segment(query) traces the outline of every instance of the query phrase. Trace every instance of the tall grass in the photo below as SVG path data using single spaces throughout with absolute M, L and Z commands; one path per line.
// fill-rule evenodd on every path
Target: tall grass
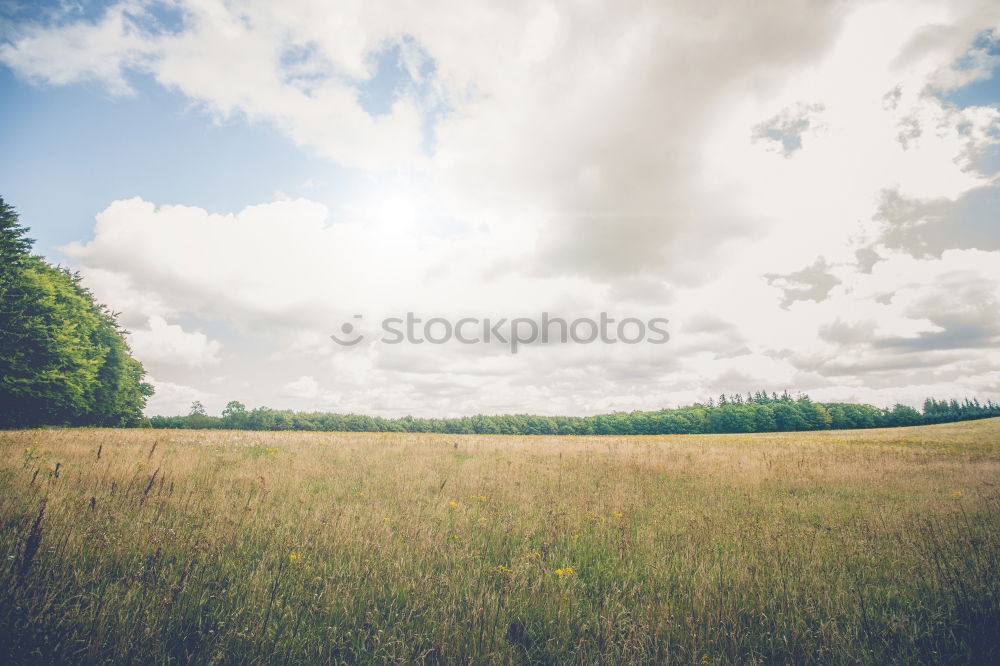
M 879 431 L 660 437 L 539 437 L 115 430 L 15 431 L 0 433 L 0 586 L 0 661 L 11 663 L 727 663 L 997 663 L 1000 659 L 1000 419 L 970 423 Z

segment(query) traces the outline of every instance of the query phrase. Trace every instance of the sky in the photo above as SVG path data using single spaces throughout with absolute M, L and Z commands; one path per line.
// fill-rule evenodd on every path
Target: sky
M 724 393 L 789 390 L 818 400 L 920 405 L 925 397 L 1000 399 L 1000 10 L 996 1 L 850 1 L 404 2 L 297 0 L 126 0 L 122 2 L 0 0 L 0 196 L 17 208 L 39 255 L 80 272 L 98 299 L 116 312 L 155 390 L 146 414 L 184 414 L 195 399 L 217 414 L 230 399 L 256 406 L 400 416 L 452 416 L 479 413 L 587 414 L 680 406 Z M 630 342 L 567 338 L 512 345 L 486 335 L 482 321 L 540 325 L 542 315 L 567 321 L 614 319 Z M 433 325 L 420 331 L 442 344 L 388 341 L 383 322 L 409 314 Z M 654 320 L 668 320 L 666 341 L 635 334 Z M 444 335 L 466 318 L 472 343 Z

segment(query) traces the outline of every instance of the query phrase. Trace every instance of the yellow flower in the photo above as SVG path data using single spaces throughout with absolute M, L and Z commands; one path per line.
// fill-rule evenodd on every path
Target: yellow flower
M 570 576 L 574 574 L 574 569 L 571 567 L 564 567 L 566 568 L 556 569 L 555 571 L 556 575 L 560 577 L 566 576 Z
M 302 555 L 296 551 L 292 551 L 289 555 L 289 559 L 292 564 L 298 564 L 302 559 Z
M 614 517 L 618 518 L 622 518 L 623 516 L 624 515 L 620 512 L 617 511 L 613 512 Z
M 458 503 L 454 501 L 449 501 L 448 504 L 448 506 L 454 509 L 457 509 L 458 507 Z
M 388 517 L 384 517 L 384 522 L 391 522 L 390 518 Z
M 963 495 L 964 494 L 960 491 L 956 491 L 952 493 L 951 492 L 951 497 L 955 499 L 960 499 Z

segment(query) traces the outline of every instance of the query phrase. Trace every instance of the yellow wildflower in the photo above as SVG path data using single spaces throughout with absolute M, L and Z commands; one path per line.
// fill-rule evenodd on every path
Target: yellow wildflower
M 454 501 L 449 501 L 448 504 L 448 506 L 454 509 L 457 509 L 458 507 L 458 503 Z
M 298 564 L 302 559 L 302 555 L 296 551 L 292 551 L 289 555 L 289 559 L 292 564 Z

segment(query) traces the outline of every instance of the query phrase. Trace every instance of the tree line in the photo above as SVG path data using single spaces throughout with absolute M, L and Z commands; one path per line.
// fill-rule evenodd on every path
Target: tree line
M 20 225 L 17 211 L 0 197 L 0 427 L 7 428 L 47 425 L 100 426 L 132 426 L 146 423 L 141 410 L 154 389 L 143 380 L 145 372 L 141 364 L 133 358 L 115 314 L 95 300 L 91 292 L 82 286 L 79 274 L 49 264 L 31 252 L 33 241 L 25 236 L 28 229 Z
M 242 402 L 230 401 L 218 417 L 208 415 L 200 402 L 195 402 L 187 416 L 153 416 L 147 422 L 153 428 L 210 428 L 252 430 L 288 430 L 350 432 L 423 432 L 459 434 L 564 435 L 627 435 L 777 432 L 907 426 L 1000 416 L 1000 404 L 967 400 L 963 402 L 927 400 L 923 412 L 898 403 L 891 408 L 879 408 L 868 404 L 814 402 L 807 396 L 758 392 L 754 394 L 721 395 L 718 399 L 674 409 L 625 412 L 580 417 L 519 414 L 481 415 L 453 418 L 386 418 L 365 415 L 279 410 L 261 407 L 248 410 Z

